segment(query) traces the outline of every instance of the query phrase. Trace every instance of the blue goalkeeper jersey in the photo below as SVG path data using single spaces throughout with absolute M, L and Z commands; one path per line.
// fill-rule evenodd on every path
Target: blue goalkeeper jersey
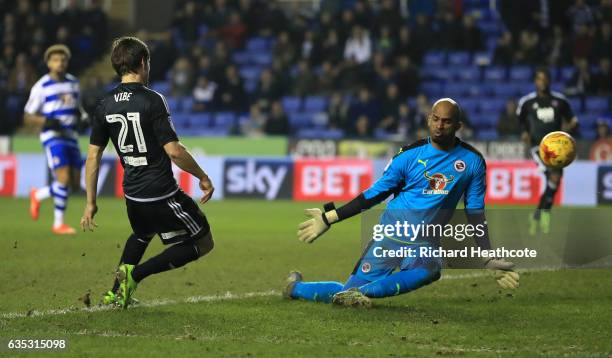
M 486 186 L 486 164 L 482 155 L 473 147 L 457 138 L 457 144 L 451 151 L 436 150 L 429 137 L 402 148 L 386 167 L 382 177 L 363 193 L 364 197 L 369 200 L 381 201 L 393 194 L 394 196 L 388 203 L 386 209 L 381 218 L 381 224 L 392 224 L 399 220 L 410 220 L 416 223 L 423 222 L 427 224 L 433 223 L 446 224 L 451 217 L 460 199 L 464 196 L 465 208 L 469 211 L 479 211 L 484 209 Z

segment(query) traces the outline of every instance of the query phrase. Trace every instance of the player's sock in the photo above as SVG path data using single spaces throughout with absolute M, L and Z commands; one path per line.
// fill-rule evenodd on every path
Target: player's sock
M 50 188 L 50 192 L 53 197 L 54 201 L 54 226 L 58 226 L 64 224 L 64 213 L 66 209 L 67 205 L 68 193 L 68 187 L 56 181 L 52 183 Z
M 199 258 L 199 250 L 197 246 L 194 242 L 183 242 L 174 245 L 162 252 L 162 253 L 135 267 L 132 273 L 132 277 L 135 281 L 139 282 L 150 275 L 170 270 L 176 268 L 181 267 L 186 264 Z
M 366 297 L 377 298 L 387 297 L 402 294 L 417 289 L 439 279 L 440 275 L 439 271 L 434 271 L 424 268 L 414 268 L 416 269 L 405 270 L 394 273 L 382 279 L 377 280 L 362 286 L 359 289 Z
M 539 220 L 541 215 L 540 214 L 542 210 L 547 211 L 551 209 L 553 204 L 554 198 L 558 189 L 557 185 L 549 180 L 546 188 L 540 199 L 538 206 L 534 215 L 534 219 Z
M 125 245 L 123 251 L 119 264 L 120 265 L 124 263 L 128 264 L 137 265 L 140 261 L 150 242 L 151 238 L 147 238 L 141 239 L 132 233 L 127 240 Z M 119 281 L 115 279 L 111 292 L 116 292 L 119 287 Z
M 309 301 L 330 303 L 334 294 L 342 291 L 343 286 L 340 282 L 327 281 L 322 282 L 297 282 L 294 287 L 291 296 L 294 298 L 301 298 Z
M 51 191 L 49 186 L 46 186 L 36 189 L 34 196 L 36 200 L 41 201 L 46 199 L 50 197 L 51 195 Z

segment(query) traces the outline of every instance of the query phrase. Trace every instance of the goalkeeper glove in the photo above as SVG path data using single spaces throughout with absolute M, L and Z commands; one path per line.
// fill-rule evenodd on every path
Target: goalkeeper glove
M 301 223 L 298 227 L 298 239 L 303 242 L 307 243 L 311 243 L 328 230 L 332 224 L 339 220 L 338 215 L 332 203 L 329 203 L 324 206 L 325 212 L 323 212 L 317 208 L 305 209 L 304 214 L 311 219 Z
M 519 287 L 519 279 L 520 277 L 518 273 L 512 270 L 514 263 L 501 259 L 493 258 L 488 260 L 485 264 L 485 268 L 492 270 L 495 270 L 495 279 L 499 286 L 505 289 L 515 289 Z

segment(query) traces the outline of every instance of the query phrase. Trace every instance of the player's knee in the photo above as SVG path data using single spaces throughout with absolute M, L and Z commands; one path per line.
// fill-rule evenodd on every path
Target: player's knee
M 199 256 L 200 257 L 204 256 L 205 255 L 211 251 L 214 247 L 214 241 L 212 235 L 213 234 L 209 231 L 207 234 L 203 235 L 197 239 L 196 240 L 196 244 L 198 248 Z

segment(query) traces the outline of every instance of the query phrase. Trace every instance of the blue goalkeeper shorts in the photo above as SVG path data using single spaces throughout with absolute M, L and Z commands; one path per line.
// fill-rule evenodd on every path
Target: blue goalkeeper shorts
M 360 259 L 357 263 L 352 274 L 362 279 L 372 282 L 385 277 L 393 273 L 396 269 L 403 270 L 408 270 L 416 268 L 425 268 L 431 271 L 441 271 L 443 263 L 442 258 L 428 257 L 420 255 L 420 247 L 431 247 L 430 243 L 407 243 L 386 238 L 380 241 L 371 240 L 364 251 Z M 399 252 L 406 257 L 383 257 L 384 253 L 390 251 Z M 414 255 L 409 255 L 408 249 L 413 249 Z
M 50 140 L 44 147 L 46 153 L 48 165 L 51 170 L 54 170 L 64 166 L 68 166 L 79 169 L 81 168 L 83 162 L 78 144 L 75 142 L 67 140 Z

